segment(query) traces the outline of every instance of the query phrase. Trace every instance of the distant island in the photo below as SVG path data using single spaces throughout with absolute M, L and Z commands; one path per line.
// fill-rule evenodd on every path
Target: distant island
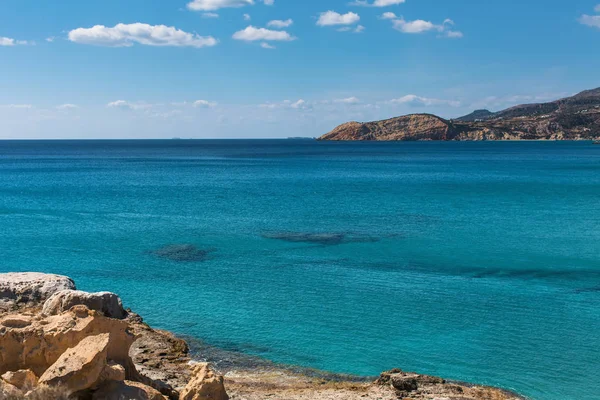
M 494 140 L 600 140 L 600 88 L 584 91 L 574 96 L 546 103 L 528 104 L 520 105 L 497 112 L 486 110 L 477 110 L 470 114 L 459 118 L 449 120 L 430 114 L 412 114 L 380 121 L 363 123 L 357 122 L 350 122 L 340 125 L 330 132 L 322 136 L 317 140 L 342 141 L 471 141 Z

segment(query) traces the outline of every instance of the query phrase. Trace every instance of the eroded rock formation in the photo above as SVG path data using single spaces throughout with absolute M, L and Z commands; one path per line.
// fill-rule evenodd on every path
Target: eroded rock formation
M 111 293 L 89 293 L 77 291 L 71 279 L 54 275 L 32 274 L 0 274 L 1 299 L 10 307 L 0 310 L 0 400 L 37 399 L 110 399 L 150 400 L 179 399 L 179 393 L 169 383 L 140 374 L 130 355 L 132 345 L 138 337 L 135 332 L 142 332 L 139 336 L 161 335 L 142 323 L 138 316 L 125 314 L 119 297 Z M 218 394 L 218 399 L 226 399 L 222 376 L 215 374 L 207 365 L 204 370 L 193 375 L 194 379 L 186 383 L 185 388 L 193 400 L 207 400 Z M 193 369 L 186 364 L 188 359 L 182 357 L 176 367 L 182 371 L 179 375 L 190 377 Z M 180 346 L 183 353 L 187 354 L 187 346 Z M 154 344 L 157 338 L 153 337 L 148 343 Z M 173 343 L 184 342 L 174 338 Z
M 69 310 L 76 305 L 84 305 L 91 310 L 95 310 L 100 312 L 107 317 L 121 319 L 126 317 L 127 313 L 123 308 L 121 300 L 118 295 L 108 292 L 91 293 L 75 290 L 62 290 L 51 295 L 44 303 L 42 311 L 44 315 L 57 315 Z

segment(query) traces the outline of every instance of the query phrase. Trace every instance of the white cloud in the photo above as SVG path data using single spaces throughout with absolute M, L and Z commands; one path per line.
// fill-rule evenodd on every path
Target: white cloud
M 214 11 L 223 8 L 237 8 L 245 6 L 254 4 L 254 0 L 194 0 L 187 4 L 187 8 L 194 11 Z
M 285 100 L 279 103 L 266 103 L 258 105 L 260 108 L 273 109 L 288 109 L 303 110 L 312 109 L 312 106 L 313 105 L 302 99 L 295 101 Z
M 246 13 L 246 14 L 243 15 L 243 17 L 245 21 L 249 21 L 251 20 L 251 16 L 250 15 Z
M 29 104 L 10 104 L 1 106 L 0 107 L 4 108 L 19 109 L 32 109 L 33 107 L 33 105 Z
M 288 19 L 286 20 L 273 20 L 268 22 L 267 25 L 267 26 L 277 28 L 285 28 L 290 26 L 293 24 L 293 20 L 292 19 Z
M 594 16 L 585 14 L 580 17 L 578 21 L 582 24 L 591 27 L 600 29 L 600 15 L 598 15 Z M 600 4 L 598 4 L 594 9 L 595 12 L 600 13 Z
M 290 41 L 295 40 L 295 37 L 291 36 L 288 32 L 284 31 L 279 31 L 271 30 L 264 28 L 257 28 L 253 26 L 249 26 L 243 30 L 237 32 L 233 35 L 233 39 L 247 41 Z
M 360 20 L 360 16 L 358 14 L 351 12 L 344 14 L 340 14 L 334 11 L 330 11 L 324 12 L 320 14 L 317 23 L 318 26 L 348 25 L 351 25 L 356 23 Z
M 333 100 L 337 103 L 352 104 L 359 104 L 360 102 L 360 100 L 356 97 L 352 96 L 347 98 Z
M 118 24 L 114 27 L 106 27 L 102 25 L 97 25 L 91 28 L 78 28 L 69 32 L 68 37 L 70 41 L 83 44 L 114 47 L 129 47 L 136 43 L 151 46 L 161 46 L 192 47 L 198 48 L 217 45 L 218 41 L 211 36 L 201 36 L 163 25 L 151 25 L 140 23 L 132 24 Z
M 216 102 L 212 102 L 205 100 L 198 100 L 193 103 L 193 105 L 194 107 L 199 108 L 212 108 L 216 106 L 217 104 Z
M 416 107 L 421 106 L 442 106 L 444 105 L 454 107 L 460 107 L 461 103 L 459 101 L 445 100 L 430 98 L 423 97 L 412 94 L 395 99 L 391 100 L 390 103 L 395 104 L 403 104 Z
M 460 38 L 464 37 L 463 33 L 459 31 L 455 31 L 449 30 L 445 32 L 445 36 L 449 38 Z
M 400 19 L 394 20 L 394 28 L 404 33 L 421 33 L 433 30 L 440 30 L 440 26 L 436 25 L 429 21 L 421 20 L 407 21 L 402 18 Z
M 30 42 L 23 40 L 16 40 L 12 38 L 4 37 L 0 37 L 0 46 L 5 46 L 26 45 L 32 45 L 36 44 L 34 42 Z
M 265 5 L 270 6 L 274 5 L 274 0 L 263 0 L 263 2 Z
M 440 37 L 455 38 L 461 38 L 464 36 L 462 32 L 450 29 L 454 25 L 454 21 L 450 19 L 446 19 L 442 24 L 435 24 L 429 21 L 419 19 L 411 21 L 407 21 L 403 17 L 399 17 L 395 14 L 391 12 L 383 13 L 380 18 L 386 20 L 392 20 L 393 28 L 403 33 L 412 34 L 419 34 L 432 31 L 436 31 L 440 33 Z
M 262 48 L 269 49 L 276 49 L 276 47 L 266 42 L 262 42 L 261 45 Z
M 0 37 L 0 46 L 14 46 L 15 44 L 15 40 L 11 38 L 4 37 Z
M 72 104 L 66 103 L 68 104 L 64 104 L 56 106 L 56 109 L 61 110 L 71 110 L 79 108 L 80 107 L 74 104 Z
M 51 43 L 55 41 L 56 37 L 52 36 L 53 37 L 49 37 L 45 39 L 46 41 Z
M 359 25 L 354 29 L 354 33 L 361 33 L 367 28 L 363 27 L 365 26 Z
M 219 18 L 219 14 L 212 12 L 205 12 L 207 13 L 203 13 L 202 16 L 204 18 Z
M 356 0 L 352 2 L 351 1 L 350 5 L 358 6 L 377 7 L 385 7 L 395 5 L 397 5 L 405 3 L 405 0 L 376 0 L 372 3 L 370 3 L 366 0 Z
M 308 106 L 305 100 L 301 99 L 291 104 L 290 103 L 290 107 L 296 109 L 304 109 L 308 107 Z
M 123 109 L 132 110 L 142 110 L 152 108 L 152 104 L 140 103 L 133 103 L 123 100 L 118 100 L 108 103 L 107 106 L 109 108 Z
M 579 22 L 584 25 L 591 27 L 598 28 L 600 29 L 600 15 L 596 16 L 592 16 L 584 14 L 580 17 Z

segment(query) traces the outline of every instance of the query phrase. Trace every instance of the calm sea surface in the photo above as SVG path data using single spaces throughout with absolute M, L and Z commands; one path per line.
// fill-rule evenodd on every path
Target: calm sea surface
M 512 389 L 538 400 L 600 399 L 600 146 L 583 143 L 325 143 L 303 140 L 235 141 L 104 141 L 0 142 L 0 271 L 41 271 L 70 275 L 82 290 L 119 292 L 126 304 L 155 326 L 200 339 L 211 345 L 236 350 L 280 362 L 345 373 L 372 375 L 394 367 Z

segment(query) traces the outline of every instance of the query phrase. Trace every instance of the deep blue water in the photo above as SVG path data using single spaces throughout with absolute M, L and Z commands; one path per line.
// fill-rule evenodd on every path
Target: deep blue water
M 0 142 L 0 217 L 1 271 L 41 271 L 70 275 L 82 290 L 109 290 L 122 294 L 125 304 L 141 314 L 152 325 L 199 338 L 210 344 L 257 355 L 273 360 L 336 372 L 371 375 L 394 367 L 512 389 L 538 400 L 600 399 L 600 147 L 585 143 L 324 143 L 300 140 L 242 141 L 168 141 L 100 141 Z M 152 253 L 166 245 L 194 244 L 199 251 L 188 248 Z

